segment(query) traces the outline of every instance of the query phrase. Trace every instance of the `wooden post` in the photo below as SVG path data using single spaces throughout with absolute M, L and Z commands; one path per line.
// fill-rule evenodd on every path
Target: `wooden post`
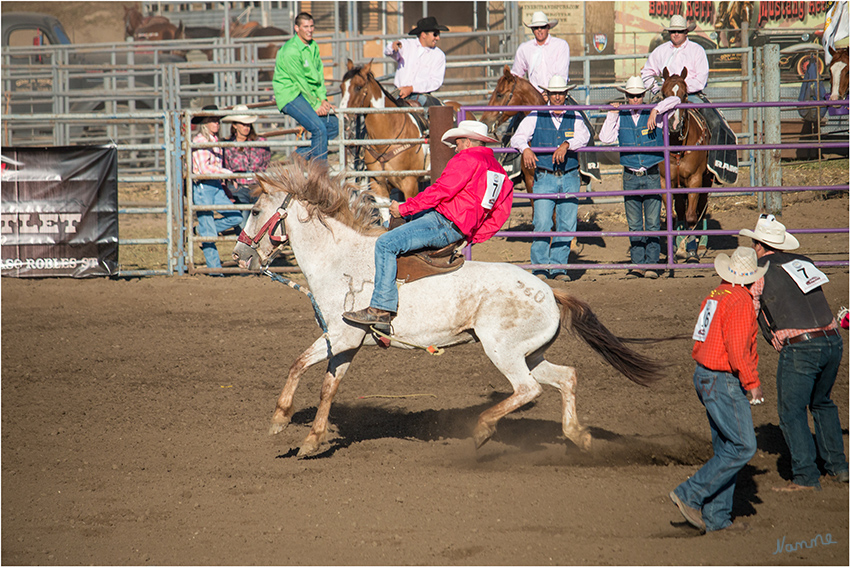
M 447 163 L 454 156 L 454 150 L 448 146 L 442 143 L 441 139 L 444 133 L 454 126 L 453 108 L 448 106 L 432 106 L 428 108 L 430 125 L 429 138 L 431 177 L 431 183 L 434 183 L 442 173 Z

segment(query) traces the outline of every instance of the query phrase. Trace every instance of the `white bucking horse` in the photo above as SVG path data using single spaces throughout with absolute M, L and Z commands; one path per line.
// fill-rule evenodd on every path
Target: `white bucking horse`
M 648 385 L 659 377 L 660 364 L 632 350 L 600 323 L 586 303 L 552 287 L 518 267 L 509 264 L 468 261 L 458 270 L 400 285 L 398 315 L 393 321 L 393 346 L 411 348 L 403 343 L 443 347 L 478 341 L 491 361 L 510 381 L 514 394 L 480 414 L 472 435 L 477 449 L 492 437 L 499 419 L 541 395 L 543 384 L 559 389 L 562 401 L 562 427 L 564 435 L 585 451 L 591 446 L 590 432 L 578 422 L 575 400 L 577 376 L 573 367 L 555 365 L 544 359 L 544 351 L 555 341 L 561 327 L 575 332 L 616 369 L 637 384 Z M 293 418 L 293 397 L 304 370 L 324 360 L 329 360 L 313 425 L 298 454 L 306 457 L 318 452 L 326 437 L 330 408 L 338 386 L 359 348 L 378 344 L 369 328 L 344 322 L 341 314 L 368 306 L 373 288 L 375 240 L 385 230 L 374 225 L 374 203 L 367 191 L 358 195 L 355 187 L 328 175 L 326 163 L 314 160 L 309 165 L 299 158 L 292 166 L 274 165 L 257 177 L 261 192 L 232 255 L 241 267 L 254 269 L 268 264 L 288 240 L 328 330 L 294 361 L 272 417 L 270 434 L 281 432 Z

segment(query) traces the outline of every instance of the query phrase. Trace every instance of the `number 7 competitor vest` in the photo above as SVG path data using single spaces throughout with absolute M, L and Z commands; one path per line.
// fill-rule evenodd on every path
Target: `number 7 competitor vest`
M 783 269 L 783 265 L 796 260 L 811 262 L 809 258 L 801 255 L 784 252 L 775 252 L 758 259 L 758 266 L 764 266 L 769 260 L 770 266 L 764 277 L 764 288 L 760 299 L 761 309 L 758 315 L 758 322 L 765 337 L 769 342 L 773 331 L 784 329 L 813 329 L 827 326 L 834 319 L 823 291 L 820 286 L 804 294 L 788 273 Z

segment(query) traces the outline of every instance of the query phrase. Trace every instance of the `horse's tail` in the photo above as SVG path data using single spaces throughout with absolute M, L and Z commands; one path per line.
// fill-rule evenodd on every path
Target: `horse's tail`
M 588 304 L 565 292 L 553 289 L 554 296 L 560 307 L 561 313 L 561 324 L 566 330 L 574 331 L 595 351 L 617 370 L 635 383 L 645 386 L 652 384 L 661 377 L 662 364 L 656 360 L 638 353 L 626 346 L 621 338 L 614 335 L 598 320 Z

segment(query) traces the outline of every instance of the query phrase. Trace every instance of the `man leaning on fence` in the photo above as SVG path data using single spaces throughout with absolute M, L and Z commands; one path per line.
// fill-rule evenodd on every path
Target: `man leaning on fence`
M 311 146 L 301 147 L 295 151 L 308 159 L 327 159 L 328 141 L 334 139 L 338 134 L 339 126 L 337 117 L 332 114 L 334 108 L 328 100 L 324 79 L 323 67 L 318 46 L 313 39 L 314 21 L 310 13 L 302 12 L 295 17 L 294 28 L 295 35 L 282 46 L 277 54 L 273 80 L 273 86 L 276 103 L 280 112 L 290 115 L 311 134 Z
M 576 193 L 580 192 L 579 161 L 575 150 L 585 147 L 590 139 L 590 133 L 581 117 L 575 111 L 554 110 L 550 111 L 533 111 L 521 121 L 509 144 L 522 154 L 523 163 L 528 169 L 535 169 L 533 194 Z M 572 236 L 534 237 L 530 253 L 532 263 L 541 266 L 533 269 L 533 273 L 542 279 L 553 279 L 561 281 L 571 281 L 564 268 L 546 266 L 568 264 Z M 552 230 L 554 212 L 556 232 L 575 232 L 577 225 L 577 201 L 573 198 L 535 199 L 533 205 L 533 226 L 535 232 L 548 232 Z M 548 94 L 549 106 L 563 106 L 568 92 L 574 86 L 568 86 L 564 78 L 555 75 L 543 89 Z M 536 155 L 530 147 L 554 148 L 554 153 L 547 152 Z

